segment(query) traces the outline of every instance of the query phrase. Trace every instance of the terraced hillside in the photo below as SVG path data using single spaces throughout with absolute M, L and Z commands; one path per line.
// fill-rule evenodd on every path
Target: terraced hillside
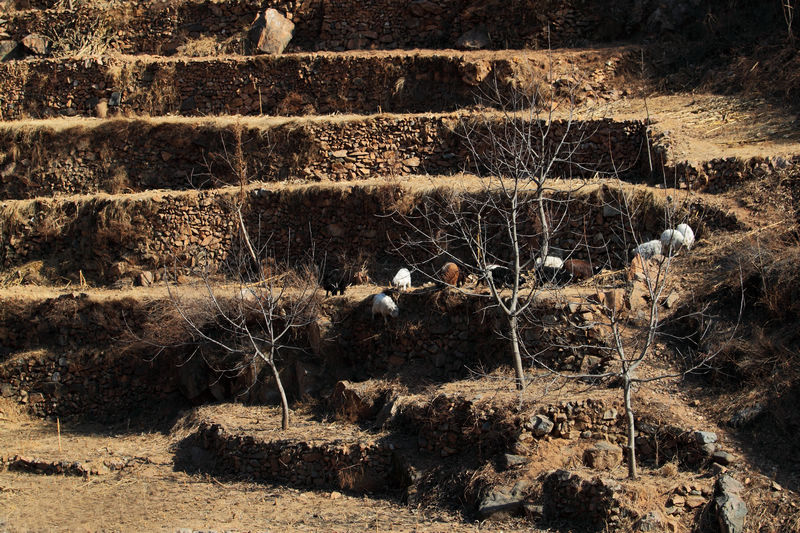
M 797 233 L 800 160 L 796 51 L 787 39 L 783 3 L 544 0 L 480 1 L 208 0 L 0 0 L 0 530 L 45 530 L 532 531 L 800 531 L 798 382 Z M 531 311 L 519 320 L 526 389 L 517 392 L 507 329 L 479 270 L 462 285 L 443 287 L 438 278 L 452 235 L 443 230 L 410 252 L 402 245 L 428 223 L 455 212 L 468 225 L 475 202 L 487 209 L 499 198 L 493 173 L 521 137 L 525 162 L 549 177 L 544 195 L 556 208 L 541 217 L 531 182 L 515 193 L 527 210 L 519 226 L 526 249 L 539 250 L 546 233 L 551 253 L 602 267 L 566 284 L 523 280 Z M 661 298 L 648 292 L 649 265 L 637 271 L 630 251 L 679 221 L 694 227 L 696 244 L 661 262 L 672 270 Z M 635 332 L 646 331 L 648 311 L 660 327 L 639 371 L 633 406 L 625 407 L 612 330 L 602 324 L 622 316 Z M 283 54 L 255 54 L 251 22 L 270 7 L 295 24 Z M 415 266 L 411 291 L 390 291 L 400 312 L 386 321 L 374 316 L 372 301 L 404 266 Z M 242 323 L 252 328 L 261 315 L 271 326 L 297 320 L 281 340 L 228 343 Z M 328 275 L 335 267 L 354 282 L 344 294 L 329 296 Z M 634 420 L 638 477 L 628 478 L 629 420 Z M 275 370 L 252 353 L 279 344 Z M 281 389 L 289 399 L 289 428 L 281 429 Z M 509 249 L 486 251 L 509 266 Z M 642 337 L 615 337 L 630 351 Z M 496 238 L 482 233 L 478 213 L 477 247 Z M 464 271 L 469 261 L 463 249 L 452 248 Z M 503 303 L 514 299 L 508 286 L 497 293 Z

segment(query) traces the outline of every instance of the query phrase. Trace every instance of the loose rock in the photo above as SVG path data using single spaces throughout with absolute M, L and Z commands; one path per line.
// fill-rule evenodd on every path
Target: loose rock
M 744 531 L 744 521 L 747 514 L 747 507 L 741 496 L 744 487 L 736 480 L 728 475 L 724 475 L 717 480 L 715 487 L 715 503 L 717 511 L 717 516 L 721 531 L 724 533 L 740 533 Z
M 32 53 L 38 55 L 47 55 L 50 50 L 50 43 L 48 39 L 41 35 L 36 33 L 32 33 L 24 37 L 21 41 L 23 46 Z
M 465 50 L 479 50 L 487 47 L 492 43 L 488 34 L 485 28 L 479 27 L 470 30 L 461 35 L 456 42 L 456 47 Z
M 542 437 L 550 433 L 554 427 L 554 423 L 547 417 L 543 415 L 535 415 L 531 420 L 532 430 L 533 434 L 538 437 Z

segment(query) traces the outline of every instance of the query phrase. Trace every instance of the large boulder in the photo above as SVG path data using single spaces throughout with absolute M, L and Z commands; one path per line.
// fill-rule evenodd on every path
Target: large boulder
M 259 52 L 273 54 L 278 54 L 282 53 L 292 38 L 295 25 L 288 19 L 273 8 L 269 8 L 258 14 L 251 27 L 248 33 L 248 37 L 251 45 L 254 52 Z

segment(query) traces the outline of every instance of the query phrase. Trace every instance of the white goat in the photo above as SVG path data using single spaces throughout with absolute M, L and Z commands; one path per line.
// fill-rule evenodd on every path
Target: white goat
M 643 259 L 649 259 L 657 255 L 661 255 L 664 247 L 661 240 L 652 240 L 638 245 L 633 251 L 633 256 L 639 255 Z
M 662 243 L 664 252 L 670 255 L 677 252 L 685 245 L 685 241 L 683 233 L 676 229 L 668 229 L 661 233 L 661 243 Z
M 406 268 L 401 268 L 396 274 L 392 281 L 392 286 L 396 287 L 403 291 L 411 288 L 411 276 L 410 271 Z
M 541 257 L 537 258 L 535 263 L 536 267 L 542 267 L 555 269 L 559 269 L 563 268 L 564 262 L 561 258 L 554 256 L 549 255 L 545 257 L 543 262 Z
M 693 231 L 691 227 L 687 224 L 680 224 L 675 228 L 684 236 L 684 244 L 689 251 L 693 245 L 695 241 L 695 236 Z
M 385 323 L 388 323 L 387 317 L 397 318 L 399 315 L 399 309 L 397 305 L 389 295 L 383 293 L 379 293 L 373 296 L 372 313 L 372 317 L 374 320 L 375 315 L 379 314 L 383 316 Z

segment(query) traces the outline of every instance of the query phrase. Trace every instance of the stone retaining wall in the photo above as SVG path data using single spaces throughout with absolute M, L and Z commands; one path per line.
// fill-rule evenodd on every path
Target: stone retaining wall
M 695 190 L 712 193 L 721 193 L 751 180 L 763 180 L 773 176 L 782 176 L 793 177 L 800 176 L 800 155 L 787 157 L 754 157 L 747 159 L 738 157 L 718 158 L 697 164 L 682 162 L 665 166 L 664 171 L 668 185 L 685 186 Z
M 73 29 L 107 43 L 111 49 L 118 52 L 169 55 L 187 52 L 186 44 L 201 39 L 214 43 L 217 47 L 200 53 L 242 53 L 244 33 L 260 8 L 273 7 L 290 17 L 295 24 L 295 34 L 287 50 L 293 51 L 416 48 L 455 48 L 461 35 L 476 28 L 486 34 L 486 48 L 538 48 L 574 46 L 589 41 L 609 41 L 622 39 L 650 25 L 652 31 L 671 18 L 688 17 L 678 8 L 658 11 L 658 2 L 563 0 L 510 0 L 490 2 L 469 0 L 416 0 L 411 2 L 399 0 L 314 0 L 310 1 L 278 0 L 228 0 L 224 1 L 187 1 L 166 4 L 145 2 L 121 4 L 112 9 L 82 8 L 72 12 L 53 9 L 25 12 L 11 18 L 5 29 L 17 42 L 29 33 L 38 32 L 47 35 L 65 35 L 65 30 Z M 38 0 L 32 3 L 41 8 L 50 8 L 54 2 Z
M 162 401 L 179 397 L 176 377 L 178 373 L 173 359 L 165 357 L 159 360 L 149 361 L 139 354 L 129 354 L 120 357 L 98 349 L 90 350 L 61 350 L 57 352 L 38 353 L 16 356 L 12 360 L 0 363 L 0 384 L 2 395 L 27 406 L 30 412 L 39 416 L 56 415 L 82 415 L 95 421 L 108 420 L 114 422 L 125 420 L 143 412 L 150 412 Z M 125 347 L 117 344 L 113 346 L 117 351 Z
M 117 120 L 56 130 L 45 128 L 0 128 L 0 162 L 0 199 L 16 199 L 67 194 L 138 192 L 149 189 L 173 189 L 206 188 L 238 184 L 235 158 L 240 146 L 249 181 L 273 182 L 279 180 L 338 181 L 383 176 L 399 177 L 410 174 L 443 175 L 474 169 L 466 139 L 476 142 L 488 131 L 485 123 L 467 137 L 466 128 L 472 116 L 418 116 L 407 118 L 379 116 L 362 120 L 322 121 L 294 121 L 273 127 L 219 126 L 212 123 L 191 124 Z M 610 173 L 616 168 L 624 178 L 640 180 L 650 172 L 642 167 L 647 149 L 643 122 L 602 120 L 572 123 L 569 127 L 562 121 L 553 122 L 550 141 L 565 139 L 572 160 L 553 169 L 554 176 L 591 177 L 595 172 Z
M 567 439 L 587 438 L 616 441 L 623 436 L 623 421 L 616 408 L 612 407 L 602 400 L 582 400 L 541 407 L 530 412 L 526 410 L 526 416 L 507 416 L 502 408 L 489 408 L 480 406 L 481 397 L 470 400 L 464 397 L 441 395 L 428 404 L 399 405 L 396 423 L 412 425 L 418 430 L 418 448 L 444 457 L 460 454 L 466 450 L 479 451 L 483 459 L 490 459 L 496 454 L 510 451 L 517 440 L 523 447 L 546 435 Z M 543 431 L 541 426 L 534 426 L 533 419 L 537 413 L 550 422 Z
M 157 402 L 178 393 L 176 361 L 167 350 L 160 358 L 153 358 L 159 349 L 151 347 L 150 353 L 130 349 L 136 337 L 142 337 L 153 309 L 150 303 L 127 298 L 98 301 L 78 292 L 32 302 L 5 298 L 0 309 L 0 394 L 26 404 L 32 412 L 42 416 L 53 414 L 82 414 L 99 417 L 111 414 L 127 413 L 125 418 L 143 408 L 149 409 Z
M 425 112 L 449 111 L 476 104 L 478 94 L 493 94 L 492 80 L 498 79 L 500 94 L 508 94 L 512 86 L 536 86 L 559 97 L 558 87 L 571 86 L 578 75 L 569 69 L 571 61 L 588 61 L 577 54 L 560 58 L 557 79 L 547 78 L 549 58 L 544 54 L 528 54 L 507 58 L 487 58 L 473 54 L 362 54 L 351 55 L 295 55 L 200 59 L 141 59 L 102 57 L 79 59 L 44 59 L 0 63 L 0 119 L 7 120 L 29 117 L 72 116 L 96 116 L 98 104 L 106 105 L 110 113 L 146 115 L 300 115 L 336 113 Z M 576 95 L 579 101 L 589 95 L 611 97 L 610 84 L 627 63 L 618 50 L 599 50 L 581 55 L 594 57 L 591 80 L 582 80 Z
M 0 364 L 0 384 L 3 396 L 15 398 L 39 414 L 111 413 L 137 407 L 180 392 L 193 401 L 235 399 L 242 402 L 263 403 L 276 399 L 269 369 L 256 370 L 253 382 L 225 375 L 209 367 L 214 365 L 214 346 L 200 346 L 204 354 L 187 361 L 197 346 L 169 347 L 180 339 L 165 340 L 150 330 L 157 322 L 161 328 L 181 328 L 180 318 L 174 326 L 167 325 L 173 303 L 165 297 L 145 302 L 125 298 L 100 300 L 79 294 L 68 294 L 60 297 L 31 302 L 7 299 L 0 314 L 0 343 L 4 350 Z M 388 326 L 370 317 L 369 298 L 362 301 L 340 301 L 328 311 L 336 314 L 319 333 L 301 332 L 296 342 L 315 356 L 281 360 L 284 385 L 292 396 L 316 395 L 333 380 L 349 379 L 363 380 L 378 376 L 412 381 L 420 371 L 431 379 L 463 378 L 471 368 L 488 368 L 507 363 L 507 345 L 493 329 L 500 326 L 491 313 L 482 312 L 482 302 L 475 298 L 450 307 L 446 312 L 435 310 L 431 294 L 424 291 L 417 294 L 406 293 L 399 299 L 402 315 Z M 526 344 L 552 366 L 564 369 L 594 368 L 605 361 L 588 346 L 600 344 L 603 338 L 567 325 L 569 309 L 551 308 L 552 324 L 524 326 Z M 587 345 L 578 357 L 545 350 L 555 340 Z M 558 427 L 556 431 L 570 435 L 571 426 Z M 468 402 L 458 409 L 469 410 Z M 458 438 L 473 439 L 466 433 Z
M 584 524 L 591 527 L 591 531 L 600 531 L 609 527 L 613 528 L 621 519 L 633 513 L 633 511 L 624 507 L 619 500 L 621 484 L 613 479 L 604 479 L 564 470 L 557 470 L 543 477 L 541 496 L 539 500 L 543 505 L 544 519 L 549 522 L 559 523 L 564 520 L 568 520 L 570 524 Z
M 340 441 L 316 443 L 291 440 L 262 440 L 246 434 L 232 434 L 218 424 L 202 423 L 196 434 L 202 446 L 214 455 L 218 472 L 228 475 L 239 475 L 251 479 L 283 483 L 298 487 L 331 488 L 350 490 L 359 492 L 370 491 L 383 492 L 390 488 L 403 489 L 408 483 L 402 463 L 389 445 L 363 440 L 356 442 Z
M 189 273 L 204 265 L 219 269 L 233 250 L 234 217 L 230 213 L 236 191 L 134 195 L 108 199 L 102 197 L 76 200 L 38 200 L 5 204 L 0 213 L 0 265 L 9 270 L 38 260 L 64 277 L 77 280 L 79 270 L 88 279 L 104 284 L 134 277 L 140 272 L 161 270 L 165 266 L 178 267 L 181 272 Z M 393 248 L 406 231 L 392 215 L 397 207 L 409 210 L 436 192 L 417 192 L 392 184 L 373 186 L 358 185 L 349 187 L 313 186 L 294 189 L 251 189 L 245 202 L 250 237 L 263 243 L 269 239 L 274 256 L 308 261 L 308 250 L 315 250 L 317 261 L 325 254 L 334 258 L 344 255 L 356 261 L 361 256 L 371 264 L 399 260 Z M 575 199 L 570 205 L 570 213 L 560 232 L 554 235 L 551 245 L 558 249 L 576 250 L 575 257 L 585 258 L 590 254 L 601 254 L 599 260 L 618 267 L 627 260 L 627 247 L 623 237 L 629 229 L 622 222 L 618 212 L 603 205 L 614 200 L 611 189 L 601 188 Z M 644 237 L 660 234 L 662 221 L 658 206 L 645 204 L 637 213 L 636 229 Z

